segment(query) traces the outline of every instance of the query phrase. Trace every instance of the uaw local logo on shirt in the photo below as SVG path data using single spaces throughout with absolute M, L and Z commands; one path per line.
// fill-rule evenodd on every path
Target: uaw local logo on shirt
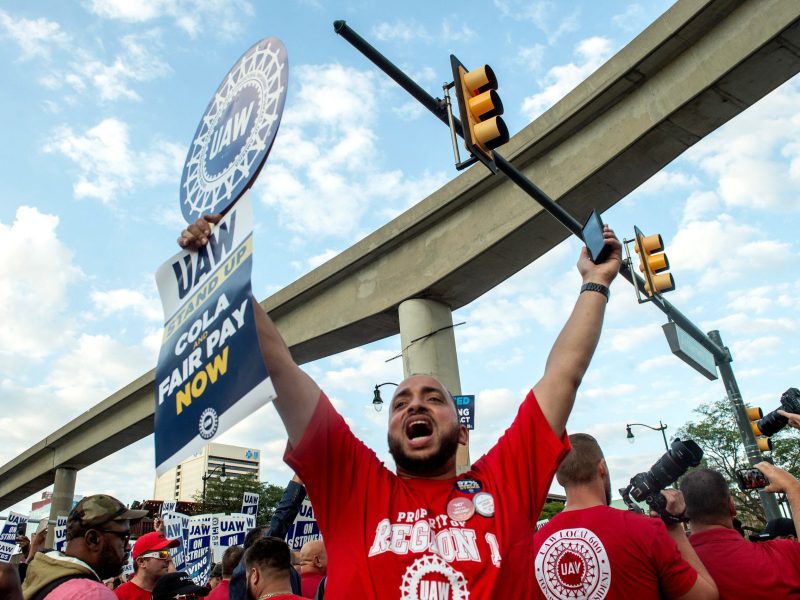
M 548 600 L 573 600 L 577 598 L 589 600 L 601 600 L 606 597 L 610 588 L 611 576 L 610 565 L 607 553 L 600 539 L 590 530 L 583 528 L 562 529 L 550 535 L 543 543 L 535 559 L 535 573 L 540 588 Z
M 204 214 L 223 212 L 239 198 L 255 179 L 268 154 L 277 132 L 285 100 L 288 75 L 287 53 L 283 44 L 277 38 L 265 38 L 249 49 L 233 67 L 217 90 L 200 122 L 187 156 L 181 180 L 180 201 L 183 217 L 190 223 Z

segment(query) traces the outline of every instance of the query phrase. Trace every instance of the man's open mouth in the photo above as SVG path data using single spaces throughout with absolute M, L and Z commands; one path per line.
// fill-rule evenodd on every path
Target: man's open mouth
M 413 448 L 424 446 L 430 439 L 433 433 L 433 425 L 429 417 L 422 416 L 413 416 L 406 421 L 405 432 L 410 446 Z

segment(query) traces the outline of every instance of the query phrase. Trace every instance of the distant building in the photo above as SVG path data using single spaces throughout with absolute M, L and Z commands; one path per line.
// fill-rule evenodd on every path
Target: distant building
M 215 443 L 211 443 L 155 480 L 153 500 L 163 500 L 192 501 L 197 493 L 202 493 L 203 483 L 202 476 L 213 472 L 212 478 L 217 478 L 221 472 L 224 463 L 227 476 L 251 474 L 260 480 L 260 451 L 256 449 Z

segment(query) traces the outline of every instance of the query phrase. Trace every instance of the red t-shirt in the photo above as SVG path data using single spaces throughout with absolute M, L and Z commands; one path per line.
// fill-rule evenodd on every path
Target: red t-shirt
M 131 581 L 126 582 L 120 585 L 120 586 L 113 590 L 116 596 L 121 600 L 151 600 L 152 594 L 150 591 L 145 590 Z
M 800 543 L 792 540 L 775 540 L 754 543 L 746 541 L 735 530 L 727 528 L 716 528 L 691 534 L 689 541 L 718 587 L 721 600 L 744 598 L 752 600 L 800 599 Z
M 554 435 L 531 391 L 522 404 L 515 420 L 495 446 L 463 475 L 443 480 L 399 478 L 382 464 L 374 453 L 355 437 L 323 393 L 299 446 L 288 446 L 284 459 L 304 481 L 325 542 L 328 557 L 326 599 L 437 598 L 441 600 L 468 598 L 525 598 L 533 596 L 533 531 L 558 463 L 570 447 L 566 435 L 561 441 Z M 448 517 L 447 506 L 452 499 L 461 498 L 462 507 L 472 502 L 481 491 L 485 493 L 481 507 L 485 514 L 493 498 L 494 512 L 492 517 L 476 514 L 464 521 Z
M 222 579 L 217 586 L 213 588 L 206 598 L 208 600 L 229 600 L 229 591 L 230 579 Z
M 303 597 L 313 599 L 315 595 L 320 582 L 323 576 L 321 573 L 301 573 L 301 592 Z
M 670 537 L 662 520 L 606 506 L 596 507 L 559 513 L 535 534 L 534 539 L 537 597 L 552 600 L 567 598 L 583 598 L 587 600 L 634 598 L 640 600 L 681 597 L 691 589 L 699 575 L 681 556 L 674 540 Z

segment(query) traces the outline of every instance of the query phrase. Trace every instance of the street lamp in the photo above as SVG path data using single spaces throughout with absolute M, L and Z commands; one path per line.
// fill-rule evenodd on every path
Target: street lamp
M 379 388 L 380 388 L 386 385 L 391 385 L 398 386 L 398 383 L 389 382 L 385 382 L 374 386 L 374 395 L 372 403 L 374 408 L 376 412 L 380 412 L 383 405 L 383 401 L 380 394 Z
M 631 430 L 631 426 L 641 426 L 645 427 L 654 431 L 660 431 L 662 435 L 666 450 L 669 451 L 669 447 L 665 433 L 664 433 L 668 426 L 664 424 L 659 420 L 659 427 L 653 427 L 645 424 L 637 423 L 627 424 L 626 427 L 627 434 L 626 436 L 630 444 L 634 443 L 634 435 Z
M 212 470 L 201 477 L 203 484 L 203 488 L 202 497 L 204 509 L 205 509 L 207 480 L 211 478 L 214 473 L 221 468 L 218 478 L 221 483 L 225 483 L 227 476 L 226 471 L 226 467 L 225 463 L 220 464 L 222 465 L 218 465 Z

